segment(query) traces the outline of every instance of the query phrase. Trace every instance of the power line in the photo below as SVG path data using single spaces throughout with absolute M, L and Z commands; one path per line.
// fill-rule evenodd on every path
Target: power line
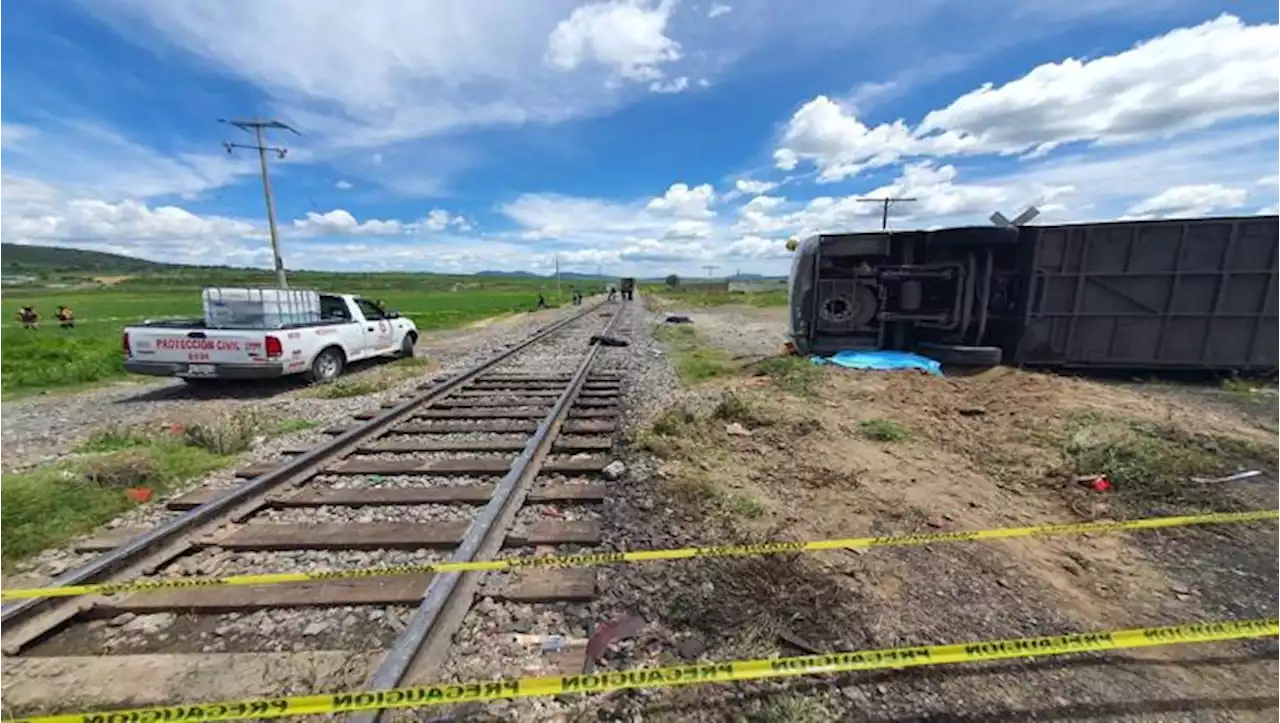
M 229 155 L 237 148 L 257 151 L 259 158 L 271 241 L 278 286 L 287 289 L 287 281 L 279 241 L 274 204 L 266 155 L 268 151 L 275 153 L 279 159 L 285 158 L 288 148 L 267 146 L 265 130 L 270 128 L 286 130 L 300 136 L 299 131 L 279 121 L 269 119 L 235 120 L 219 119 L 219 122 L 234 126 L 254 136 L 256 142 L 252 145 L 240 144 L 224 140 L 223 144 Z
M 717 265 L 704 265 L 702 268 L 707 271 L 709 281 L 711 278 L 712 280 L 712 275 L 715 270 L 719 268 Z
M 916 202 L 918 199 L 914 197 L 889 197 L 879 198 L 868 197 L 864 198 L 857 198 L 856 202 L 872 202 L 882 204 L 882 229 L 887 229 L 887 224 L 889 209 L 893 203 L 904 202 Z

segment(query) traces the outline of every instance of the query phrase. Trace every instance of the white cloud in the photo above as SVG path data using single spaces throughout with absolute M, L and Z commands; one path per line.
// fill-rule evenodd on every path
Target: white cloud
M 779 148 L 774 152 L 775 165 L 784 170 L 794 170 L 802 160 L 812 161 L 820 168 L 820 180 L 833 181 L 856 175 L 866 168 L 896 163 L 903 156 L 917 152 L 921 144 L 913 135 L 910 128 L 901 120 L 871 128 L 862 123 L 856 116 L 826 96 L 818 96 L 797 110 L 789 122 Z
M 944 130 L 975 138 L 984 149 L 1002 151 L 1046 150 L 1073 141 L 1121 142 L 1163 137 L 1209 127 L 1227 119 L 1272 115 L 1280 106 L 1280 65 L 1275 61 L 1280 43 L 1280 24 L 1246 25 L 1234 16 L 1225 15 L 1198 26 L 1174 30 L 1119 54 L 1086 61 L 1071 59 L 1038 67 L 1023 77 L 997 88 L 988 84 L 959 98 L 949 106 L 928 114 L 918 130 L 922 133 Z
M 648 210 L 672 215 L 676 217 L 690 219 L 715 215 L 708 207 L 714 198 L 714 191 L 711 185 L 707 184 L 691 187 L 683 183 L 677 183 L 670 186 L 663 196 L 652 199 L 646 206 Z
M 464 217 L 443 209 L 432 209 L 420 220 L 409 222 L 392 219 L 388 220 L 370 219 L 360 223 L 349 210 L 336 209 L 325 213 L 308 212 L 303 219 L 294 220 L 292 226 L 296 235 L 305 236 L 392 236 L 412 234 L 449 232 L 464 233 L 473 230 L 471 223 Z
M 67 202 L 59 211 L 36 216 L 11 216 L 6 214 L 4 218 L 4 234 L 7 239 L 19 239 L 29 243 L 60 240 L 86 241 L 91 240 L 128 239 L 142 241 L 182 241 L 195 242 L 215 238 L 248 236 L 255 231 L 254 225 L 241 220 L 215 216 L 202 217 L 176 206 L 151 207 L 143 203 L 129 200 L 114 203 L 93 199 L 78 199 Z
M 549 34 L 545 61 L 554 68 L 564 71 L 574 70 L 587 63 L 594 62 L 608 69 L 614 77 L 634 81 L 653 81 L 663 78 L 665 74 L 660 66 L 680 60 L 682 46 L 664 33 L 674 5 L 674 0 L 664 0 L 653 8 L 634 0 L 612 0 L 578 7 Z
M 672 94 L 679 93 L 687 89 L 689 85 L 689 80 L 685 75 L 667 80 L 656 80 L 650 83 L 649 89 L 651 92 L 663 94 Z
M 9 122 L 5 122 L 0 125 L 0 148 L 6 149 L 14 149 L 35 138 L 39 134 L 36 129 L 27 125 Z
M 1167 137 L 1206 128 L 1227 120 L 1268 116 L 1280 109 L 1280 70 L 1275 51 L 1280 44 L 1280 24 L 1246 25 L 1234 17 L 1226 15 L 1195 27 L 1178 29 L 1117 54 L 1086 61 L 1074 59 L 1042 65 L 1004 86 L 985 85 L 932 112 L 914 129 L 901 120 L 868 128 L 852 110 L 822 95 L 803 105 L 790 120 L 774 157 L 777 167 L 790 171 L 806 160 L 818 167 L 820 180 L 838 180 L 854 176 L 866 168 L 886 165 L 911 156 L 944 156 L 966 154 L 1040 154 L 1072 142 L 1112 144 Z
M 1176 186 L 1141 201 L 1131 206 L 1126 213 L 1130 217 L 1145 218 L 1188 217 L 1204 216 L 1244 206 L 1249 192 L 1241 188 L 1231 188 L 1216 184 L 1198 185 Z
M 773 182 L 740 178 L 735 181 L 735 190 L 743 194 L 754 195 L 764 194 L 778 186 L 778 184 Z
M 348 190 L 354 187 L 352 183 L 344 179 L 340 179 L 334 184 L 335 188 L 342 190 Z
M 456 215 L 444 209 L 432 209 L 418 225 L 431 231 L 437 232 L 452 228 L 460 232 L 472 231 L 472 226 L 466 218 L 460 215 Z
M 409 229 L 400 221 L 371 219 L 364 222 L 358 222 L 350 212 L 344 209 L 336 209 L 325 213 L 307 212 L 305 218 L 292 221 L 295 232 L 306 235 L 346 236 L 351 235 L 396 235 L 404 233 Z
M 713 2 L 710 7 L 707 13 L 707 17 L 712 19 L 732 12 L 732 7 L 723 3 Z

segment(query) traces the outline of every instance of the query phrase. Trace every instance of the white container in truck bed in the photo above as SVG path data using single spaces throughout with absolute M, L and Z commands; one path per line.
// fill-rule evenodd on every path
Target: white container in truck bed
M 274 329 L 315 324 L 320 321 L 320 293 L 307 290 L 264 288 L 206 288 L 202 295 L 206 327 L 212 329 Z

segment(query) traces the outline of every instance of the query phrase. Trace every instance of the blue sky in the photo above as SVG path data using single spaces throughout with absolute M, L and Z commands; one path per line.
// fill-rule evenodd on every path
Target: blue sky
M 1010 216 L 1036 202 L 1047 222 L 1276 212 L 1280 93 L 1280 31 L 1275 4 L 1252 2 L 1077 0 L 1070 2 L 913 0 L 895 5 L 848 0 L 787 3 L 765 0 L 531 1 L 145 0 L 7 2 L 4 14 L 0 230 L 5 241 L 99 249 L 159 260 L 267 266 L 270 258 L 256 157 L 222 151 L 222 140 L 251 141 L 218 117 L 274 117 L 299 128 L 302 136 L 273 135 L 291 151 L 271 168 L 286 262 L 290 268 L 393 270 L 551 269 L 558 254 L 563 268 L 623 275 L 685 274 L 786 271 L 788 236 L 876 228 L 879 210 L 856 197 L 904 194 L 920 200 L 895 206 L 890 225 L 900 228 L 982 223 L 996 209 Z

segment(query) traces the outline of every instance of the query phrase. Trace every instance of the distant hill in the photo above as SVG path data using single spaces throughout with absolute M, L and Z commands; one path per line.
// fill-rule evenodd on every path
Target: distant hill
M 556 274 L 551 273 L 544 276 L 526 271 L 513 271 L 485 270 L 474 273 L 475 276 L 490 277 L 509 277 L 532 278 L 555 278 Z M 561 272 L 559 277 L 563 280 L 568 279 L 592 279 L 605 278 L 593 274 L 589 274 L 574 272 Z
M 531 272 L 523 271 L 511 271 L 489 270 L 484 270 L 475 273 L 474 276 L 493 277 L 535 277 L 538 275 Z
M 96 251 L 69 248 L 3 243 L 0 247 L 0 259 L 5 274 L 23 275 L 30 274 L 38 275 L 59 272 L 82 272 L 127 274 L 172 269 L 175 265 L 149 261 L 133 257 Z

